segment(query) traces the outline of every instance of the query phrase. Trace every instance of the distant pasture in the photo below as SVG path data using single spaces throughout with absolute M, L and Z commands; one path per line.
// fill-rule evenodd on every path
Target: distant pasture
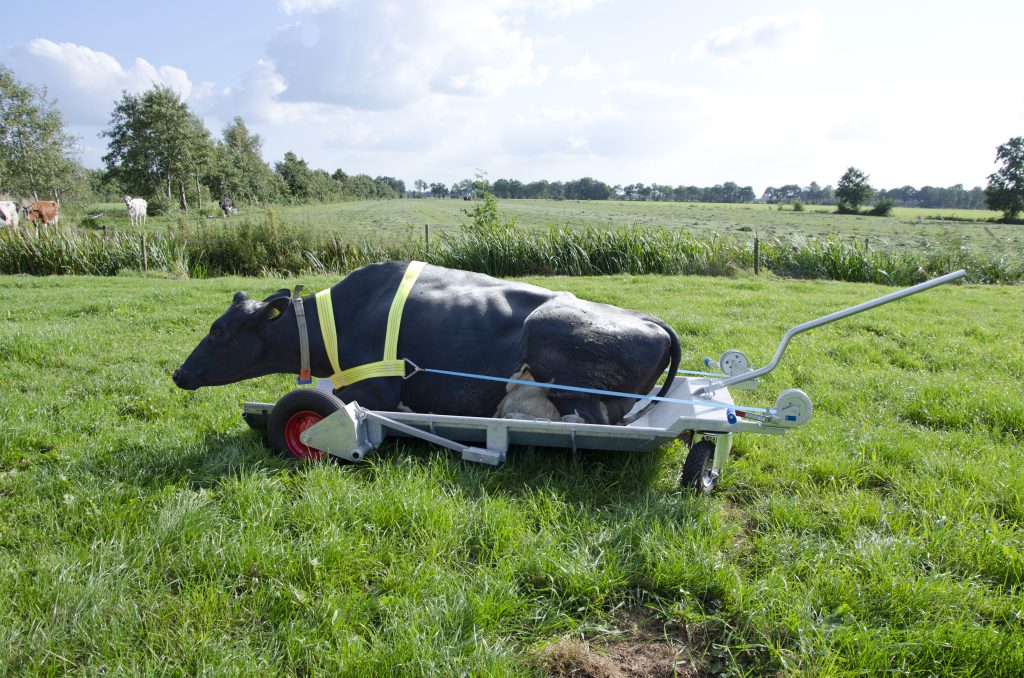
M 964 245 L 985 253 L 1008 253 L 1024 251 L 1024 235 L 1019 227 L 985 221 L 1000 216 L 992 211 L 898 208 L 888 217 L 837 214 L 832 206 L 806 206 L 802 213 L 772 205 L 607 201 L 500 200 L 499 207 L 502 217 L 515 219 L 522 228 L 543 229 L 551 225 L 625 227 L 636 225 L 686 229 L 700 235 L 730 235 L 741 239 L 809 237 L 826 238 L 847 242 L 867 240 L 871 247 L 915 250 Z M 363 201 L 278 207 L 283 222 L 305 228 L 342 231 L 347 237 L 362 238 L 385 235 L 424 238 L 424 225 L 434 234 L 455 229 L 469 220 L 465 212 L 473 203 L 461 200 L 435 199 L 404 199 Z M 97 203 L 67 214 L 62 223 L 77 224 L 88 215 L 99 215 L 84 223 L 90 228 L 130 230 L 127 211 L 123 203 Z M 176 212 L 149 219 L 145 228 L 151 231 L 182 227 L 198 228 L 222 219 L 214 202 L 203 205 L 202 214 Z M 264 208 L 242 206 L 239 218 Z

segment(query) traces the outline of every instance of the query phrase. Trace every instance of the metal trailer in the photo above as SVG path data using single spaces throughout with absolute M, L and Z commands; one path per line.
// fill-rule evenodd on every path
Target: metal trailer
M 728 349 L 717 362 L 705 357 L 705 366 L 720 369 L 720 373 L 680 371 L 665 397 L 656 397 L 658 386 L 649 395 L 625 394 L 639 399 L 631 413 L 645 412 L 626 425 L 601 425 L 561 421 L 506 419 L 379 411 L 365 409 L 356 402 L 344 403 L 332 394 L 330 380 L 320 380 L 316 388 L 296 389 L 276 403 L 246 402 L 243 406 L 243 418 L 252 428 L 265 429 L 268 441 L 276 450 L 300 458 L 321 458 L 324 454 L 350 462 L 358 462 L 389 437 L 417 438 L 459 452 L 464 460 L 493 465 L 504 463 L 510 445 L 542 446 L 578 450 L 651 451 L 680 438 L 690 446 L 680 478 L 680 486 L 707 494 L 714 490 L 730 452 L 734 433 L 782 434 L 809 421 L 813 410 L 810 398 L 800 389 L 787 389 L 778 396 L 773 408 L 755 408 L 736 405 L 728 388 L 753 391 L 759 379 L 777 366 L 790 340 L 797 334 L 964 277 L 965 272 L 960 270 L 796 326 L 785 333 L 768 365 L 754 370 L 743 352 Z M 516 383 L 516 380 L 448 372 L 414 366 L 413 374 L 422 371 Z M 609 392 L 524 381 L 531 386 L 605 394 Z

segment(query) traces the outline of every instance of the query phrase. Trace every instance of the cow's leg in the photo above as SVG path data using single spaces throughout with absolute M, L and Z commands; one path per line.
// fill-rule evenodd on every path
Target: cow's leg
M 561 398 L 556 395 L 549 397 L 560 414 L 562 421 L 575 423 L 610 424 L 607 409 L 598 397 L 577 397 Z
M 580 301 L 572 297 L 559 297 L 537 308 L 524 323 L 524 361 L 530 365 L 537 381 L 626 393 L 647 393 L 655 384 L 669 357 L 670 338 L 661 327 L 638 314 L 607 306 Z M 565 420 L 599 424 L 618 423 L 633 406 L 636 399 L 551 389 L 547 396 Z

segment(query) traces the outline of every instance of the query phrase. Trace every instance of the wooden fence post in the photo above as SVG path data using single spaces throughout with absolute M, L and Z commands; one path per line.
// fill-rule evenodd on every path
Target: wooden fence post
M 141 243 L 143 259 L 143 271 L 146 272 L 148 271 L 148 254 L 146 246 L 146 235 L 144 231 L 141 236 Z
M 425 253 L 429 255 L 429 243 L 430 245 L 429 236 L 429 224 L 424 224 L 425 236 Z
M 754 241 L 753 255 L 754 257 L 754 274 L 759 276 L 759 240 L 757 236 L 755 236 Z

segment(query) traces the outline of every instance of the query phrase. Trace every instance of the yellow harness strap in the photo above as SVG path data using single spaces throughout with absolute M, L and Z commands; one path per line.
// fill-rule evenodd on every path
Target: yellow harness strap
M 400 325 L 405 303 L 418 277 L 424 266 L 424 262 L 413 261 L 409 265 L 397 290 L 389 312 L 382 360 L 342 370 L 340 366 L 338 348 L 338 339 L 330 293 L 330 288 L 317 293 L 316 298 L 320 327 L 330 362 L 334 370 L 334 374 L 330 378 L 336 390 L 365 379 L 379 377 L 405 377 L 405 361 L 397 358 L 397 350 Z

